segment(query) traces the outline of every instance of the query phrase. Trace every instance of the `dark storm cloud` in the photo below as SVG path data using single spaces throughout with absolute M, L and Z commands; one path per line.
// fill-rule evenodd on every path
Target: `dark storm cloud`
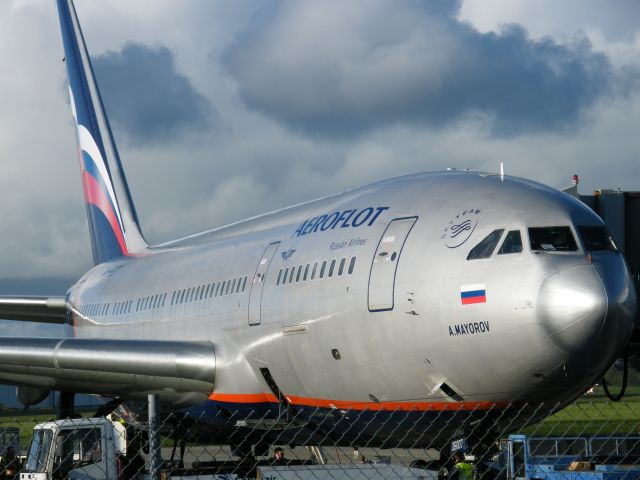
M 120 52 L 108 52 L 95 58 L 93 63 L 97 79 L 110 119 L 121 127 L 129 143 L 136 146 L 171 142 L 189 136 L 207 131 L 214 127 L 219 118 L 216 110 L 207 99 L 195 89 L 188 78 L 177 71 L 172 52 L 165 47 L 151 47 L 136 43 L 127 43 Z
M 225 53 L 225 66 L 238 83 L 240 96 L 248 106 L 262 112 L 289 127 L 316 136 L 344 138 L 378 127 L 399 124 L 420 124 L 441 128 L 459 120 L 472 119 L 485 123 L 495 136 L 511 136 L 528 133 L 571 130 L 579 125 L 582 114 L 604 96 L 612 93 L 617 76 L 606 55 L 595 52 L 585 36 L 561 44 L 549 38 L 533 40 L 522 27 L 510 24 L 497 33 L 481 33 L 468 24 L 455 19 L 460 3 L 446 1 L 393 3 L 372 0 L 356 6 L 344 2 L 280 3 L 276 13 L 257 16 L 248 28 Z

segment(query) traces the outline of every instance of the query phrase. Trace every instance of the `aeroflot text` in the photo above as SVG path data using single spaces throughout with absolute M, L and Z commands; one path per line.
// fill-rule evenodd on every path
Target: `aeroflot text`
M 451 336 L 482 333 L 489 332 L 489 321 L 483 321 L 479 322 L 475 322 L 471 323 L 454 325 L 448 327 L 450 336 Z
M 362 209 L 350 209 L 342 211 L 336 211 L 330 214 L 326 214 L 306 220 L 298 227 L 292 236 L 301 236 L 317 232 L 318 230 L 323 231 L 334 229 L 338 226 L 341 228 L 355 227 L 359 227 L 363 225 L 372 226 L 382 212 L 389 209 L 389 207 L 367 207 Z

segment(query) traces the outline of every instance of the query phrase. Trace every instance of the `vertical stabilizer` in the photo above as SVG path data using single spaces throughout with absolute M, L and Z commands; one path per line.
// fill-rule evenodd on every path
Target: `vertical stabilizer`
M 84 194 L 91 237 L 94 260 L 96 264 L 118 257 L 143 253 L 149 248 L 140 231 L 137 217 L 109 124 L 104 109 L 89 57 L 72 0 L 57 0 L 57 4 L 69 81 L 70 104 L 77 127 L 77 138 Z

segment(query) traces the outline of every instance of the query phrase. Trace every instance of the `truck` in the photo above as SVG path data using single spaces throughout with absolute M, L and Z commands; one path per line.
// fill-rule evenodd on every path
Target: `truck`
M 515 434 L 509 436 L 496 462 L 492 465 L 493 469 L 501 472 L 509 480 L 640 480 L 640 436 L 579 436 L 539 437 Z
M 83 418 L 52 421 L 39 424 L 35 426 L 25 462 L 20 474 L 20 480 L 89 479 L 103 480 L 123 478 L 122 473 L 130 457 L 135 453 L 127 450 L 127 434 L 126 427 L 117 421 L 112 421 L 108 418 Z
M 147 445 L 146 432 L 125 425 L 108 417 L 66 419 L 41 423 L 35 426 L 25 462 L 20 474 L 20 480 L 129 480 L 151 478 L 145 468 L 145 458 L 142 453 Z M 194 462 L 189 469 L 166 462 L 161 466 L 160 478 L 172 479 L 185 479 L 206 478 L 212 479 L 253 478 L 268 480 L 299 478 L 314 480 L 344 476 L 355 479 L 367 479 L 396 478 L 410 480 L 437 480 L 437 473 L 400 465 L 372 464 L 320 465 L 311 460 L 292 459 L 287 461 L 287 466 L 275 466 L 272 459 L 215 460 Z

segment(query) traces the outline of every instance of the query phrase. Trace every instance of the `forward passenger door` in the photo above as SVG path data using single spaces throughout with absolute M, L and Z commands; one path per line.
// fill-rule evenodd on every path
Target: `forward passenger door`
M 394 290 L 397 267 L 404 244 L 416 220 L 417 216 L 392 220 L 385 230 L 380 240 L 374 256 L 370 272 L 368 294 L 368 305 L 369 311 L 379 311 L 392 310 L 394 306 Z
M 251 284 L 248 313 L 248 319 L 249 325 L 257 325 L 261 323 L 261 312 L 262 296 L 268 270 L 276 250 L 280 244 L 280 242 L 273 242 L 265 250 L 259 262 Z

